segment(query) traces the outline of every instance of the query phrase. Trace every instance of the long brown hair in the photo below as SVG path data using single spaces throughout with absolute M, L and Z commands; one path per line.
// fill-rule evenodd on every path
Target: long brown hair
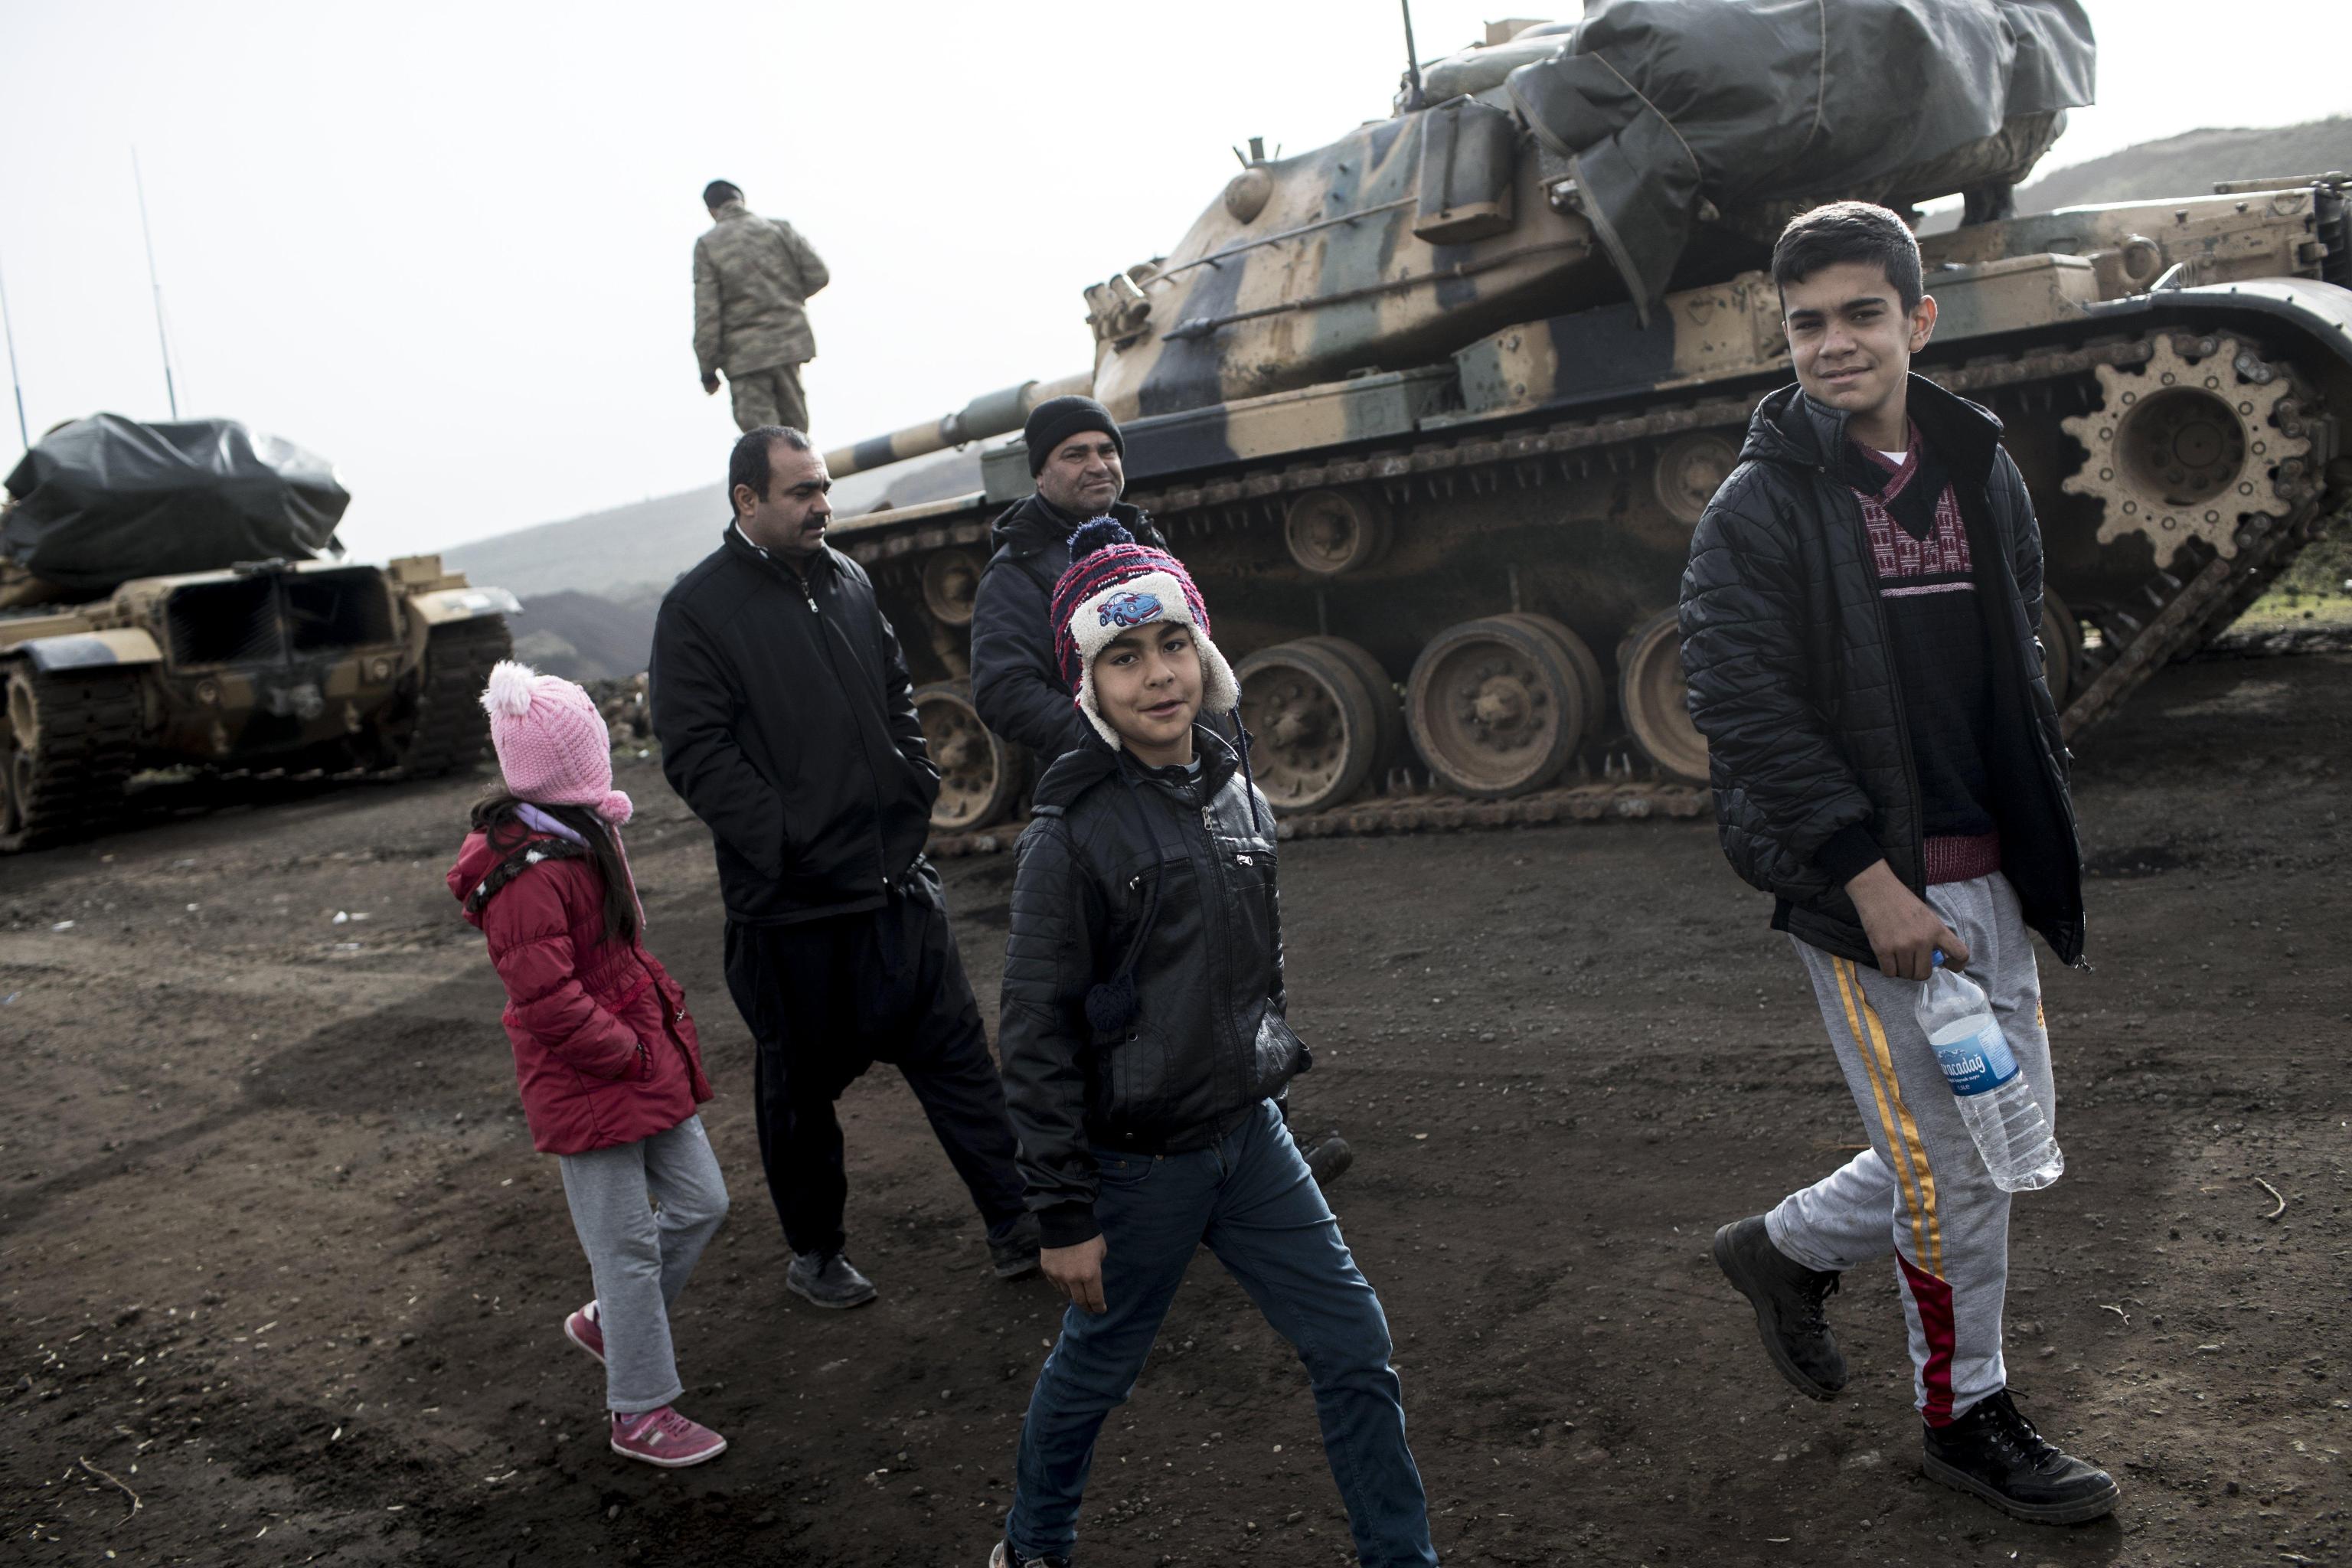
M 635 901 L 629 877 L 615 841 L 606 824 L 590 807 L 531 803 L 540 811 L 579 835 L 604 884 L 604 936 L 607 941 L 626 941 L 635 936 L 637 926 Z M 525 803 L 500 783 L 495 784 L 471 811 L 471 829 L 486 834 L 492 847 L 503 855 L 520 847 L 532 831 L 519 816 L 518 808 Z

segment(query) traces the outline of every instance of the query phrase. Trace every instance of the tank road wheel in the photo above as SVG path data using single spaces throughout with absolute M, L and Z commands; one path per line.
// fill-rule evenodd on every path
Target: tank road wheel
M 1637 625 L 1619 645 L 1619 701 L 1628 730 L 1641 751 L 1667 775 L 1688 783 L 1706 784 L 1708 778 L 1707 746 L 1688 712 L 1676 610 L 1667 609 Z
M 1597 658 L 1580 637 L 1560 622 L 1538 614 L 1514 612 L 1495 618 L 1529 626 L 1550 640 L 1566 657 L 1576 674 L 1583 700 L 1584 729 L 1587 736 L 1597 728 L 1607 708 L 1608 688 Z
M 2063 711 L 2070 697 L 2074 682 L 2075 668 L 2082 648 L 2082 631 L 2078 621 L 2062 597 L 2045 585 L 2039 636 L 2045 654 L 2045 679 L 2056 709 Z
M 935 552 L 925 560 L 920 572 L 922 595 L 926 607 L 936 620 L 950 626 L 964 626 L 971 622 L 979 581 L 986 562 L 971 551 L 952 549 Z
M 1370 565 L 1384 552 L 1390 537 L 1390 516 L 1380 498 L 1369 490 L 1354 488 L 1318 489 L 1301 493 L 1290 502 L 1285 520 L 1285 542 L 1295 563 L 1318 577 L 1336 576 Z
M 2095 367 L 2105 396 L 2099 409 L 2060 422 L 2089 453 L 2083 468 L 2063 481 L 2065 491 L 2095 497 L 2104 503 L 2097 538 L 2103 544 L 2137 531 L 2151 540 L 2158 566 L 2168 569 L 2181 546 L 2194 537 L 2225 558 L 2236 556 L 2242 517 L 2251 512 L 2284 518 L 2306 493 L 2303 471 L 2313 444 L 2302 429 L 2291 379 L 2234 338 L 2158 340 L 2150 358 L 2139 368 Z
M 940 789 L 929 819 L 933 830 L 944 833 L 970 832 L 990 826 L 1008 814 L 1020 795 L 1024 770 L 1014 748 L 988 731 L 978 717 L 966 681 L 946 681 L 922 686 L 913 695 L 930 758 L 941 773 Z
M 1354 796 L 1392 757 L 1402 729 L 1393 684 L 1373 657 L 1354 643 L 1333 637 L 1307 637 L 1259 650 L 1243 660 L 1235 671 L 1242 689 L 1242 721 L 1253 738 L 1252 764 L 1256 782 L 1279 815 L 1311 812 L 1340 804 Z
M 1738 447 L 1731 438 L 1713 431 L 1693 431 L 1674 437 L 1660 448 L 1654 474 L 1654 489 L 1660 504 L 1676 521 L 1695 527 L 1715 493 L 1738 463 Z
M 5 719 L 0 719 L 0 853 L 14 853 L 71 840 L 101 826 L 119 812 L 134 757 L 141 707 L 136 676 L 106 668 L 43 672 L 22 661 L 5 665 Z
M 415 696 L 405 720 L 405 736 L 396 742 L 394 763 L 406 777 L 435 777 L 474 765 L 488 745 L 488 717 L 480 700 L 492 667 L 511 653 L 511 636 L 503 616 L 492 616 L 446 624 L 430 631 Z
M 1405 706 L 1410 732 L 1432 773 L 1450 789 L 1475 798 L 1500 798 L 1540 788 L 1558 776 L 1583 742 L 1591 716 L 1583 678 L 1560 643 L 1528 617 L 1513 616 L 1464 622 L 1440 634 L 1420 653 L 1408 683 Z

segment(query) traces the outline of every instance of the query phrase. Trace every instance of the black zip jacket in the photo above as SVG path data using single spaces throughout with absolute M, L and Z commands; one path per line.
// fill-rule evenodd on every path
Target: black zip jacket
M 860 565 L 827 547 L 810 562 L 806 580 L 752 546 L 730 525 L 719 549 L 677 581 L 659 607 L 649 670 L 650 711 L 667 779 L 714 835 L 722 900 L 729 919 L 751 924 L 781 924 L 877 908 L 920 856 L 940 777 L 928 755 L 901 648 Z
M 1063 683 L 1056 658 L 1050 607 L 1054 588 L 1069 563 L 1067 535 L 1087 519 L 1072 520 L 1034 493 L 1001 515 L 992 528 L 992 552 L 977 589 L 971 626 L 971 681 L 974 707 L 984 724 L 1000 736 L 1025 746 L 1045 765 L 1094 733 L 1078 714 L 1070 689 Z M 1141 542 L 1165 549 L 1165 541 L 1145 514 L 1122 501 L 1108 512 Z
M 1681 588 L 1680 626 L 1691 712 L 1706 742 L 1721 844 L 1739 876 L 1778 898 L 1773 924 L 1818 948 L 1862 963 L 1876 962 L 1852 902 L 1821 857 L 1839 830 L 1861 824 L 1906 885 L 1925 892 L 1921 803 L 1900 687 L 1860 504 L 1841 478 L 1847 417 L 1789 387 L 1769 395 L 1755 411 L 1740 459 L 1697 524 Z M 1906 403 L 1924 440 L 1945 462 L 1968 532 L 1979 612 L 1987 616 L 1994 708 L 1988 763 L 2006 876 L 2017 890 L 2027 921 L 2069 965 L 2080 962 L 2084 938 L 2081 861 L 2058 718 L 2041 670 L 2042 545 L 2029 495 L 1990 412 L 1914 374 Z
M 1030 1207 L 1040 1215 L 1045 1246 L 1071 1246 L 1099 1234 L 1092 1212 L 1098 1187 L 1091 1146 L 1162 1154 L 1206 1147 L 1312 1063 L 1286 1022 L 1271 809 L 1241 773 L 1233 748 L 1204 727 L 1196 727 L 1197 781 L 1180 768 L 1150 770 L 1093 737 L 1052 765 L 1037 789 L 1034 817 L 1019 842 L 1002 1003 L 999 1054 Z M 1126 1027 L 1107 1033 L 1088 1022 L 1088 991 L 1119 971 L 1142 931 L 1132 972 L 1139 1007 Z

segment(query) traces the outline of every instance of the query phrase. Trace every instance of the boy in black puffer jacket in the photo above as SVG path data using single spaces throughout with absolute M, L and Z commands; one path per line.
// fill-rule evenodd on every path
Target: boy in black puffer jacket
M 999 1042 L 1029 1205 L 1042 1222 L 1044 1272 L 1073 1302 L 1038 1381 L 1021 1435 L 1013 1501 L 991 1568 L 1067 1563 L 1095 1443 L 1106 1415 L 1127 1397 L 1197 1247 L 1208 1244 L 1299 1352 L 1312 1380 L 1328 1460 L 1348 1509 L 1360 1562 L 1380 1566 L 1433 1563 L 1422 1481 L 1409 1450 L 1386 1318 L 1284 1124 L 1276 1096 L 1312 1059 L 1286 1020 L 1271 811 L 1236 752 L 1196 718 L 1237 706 L 1235 677 L 1210 638 L 1207 610 L 1181 563 L 1105 520 L 1079 529 L 1054 598 L 1056 653 L 1086 724 L 1086 740 L 1047 771 L 1019 850 Z
M 1720 838 L 1739 874 L 1778 899 L 1773 924 L 1794 939 L 1871 1145 L 1836 1172 L 1717 1235 L 1715 1259 L 1753 1307 L 1766 1350 L 1784 1377 L 1809 1396 L 1834 1398 L 1848 1375 L 1823 1310 L 1843 1270 L 1894 1257 L 1908 1324 L 1926 1474 L 2025 1521 L 2072 1524 L 2105 1515 L 2119 1493 L 2111 1476 L 2041 1438 L 2011 1397 L 2001 1346 L 2011 1198 L 1989 1175 L 1914 1008 L 1936 962 L 1979 979 L 2014 1062 L 2054 1125 L 2055 1089 L 2031 932 L 2072 963 L 2084 944 L 2081 866 L 2058 719 L 2041 671 L 2042 544 L 2028 493 L 1991 415 L 1908 372 L 1937 321 L 1911 232 L 1887 209 L 1849 201 L 1813 210 L 1790 223 L 1772 257 L 1797 384 L 1761 401 L 1741 458 L 1696 527 L 1680 597 L 1683 653 L 1694 720 L 1706 738 Z

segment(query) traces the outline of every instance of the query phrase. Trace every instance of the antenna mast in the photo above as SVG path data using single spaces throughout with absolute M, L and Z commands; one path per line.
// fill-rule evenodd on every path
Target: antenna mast
M 0 277 L 0 333 L 5 335 L 21 437 L 25 448 L 29 451 L 30 440 L 13 342 L 13 325 L 8 313 L 4 277 Z
M 1425 99 L 1413 37 L 1410 10 L 1410 0 L 1401 0 L 1408 55 L 1406 79 L 1410 88 L 1409 100 L 1406 106 L 1409 110 L 1417 110 L 1425 107 Z
M 134 176 L 151 281 L 169 405 L 173 420 L 178 418 L 175 386 L 173 381 L 167 334 L 165 331 L 163 298 L 152 250 L 152 235 L 143 196 L 143 178 L 141 172 L 138 155 L 134 145 L 133 152 Z

